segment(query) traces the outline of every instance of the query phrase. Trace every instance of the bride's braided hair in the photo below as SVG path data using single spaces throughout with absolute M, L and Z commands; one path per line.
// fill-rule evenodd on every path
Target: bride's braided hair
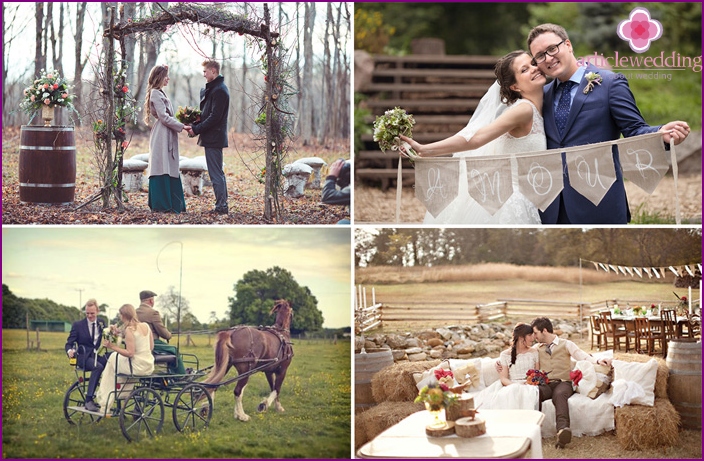
M 530 325 L 523 323 L 518 323 L 513 330 L 513 334 L 511 350 L 511 361 L 509 367 L 515 364 L 517 356 L 517 351 L 516 347 L 518 340 L 524 338 L 529 335 L 533 333 L 533 329 Z
M 521 99 L 521 95 L 517 92 L 509 88 L 516 83 L 515 71 L 513 68 L 513 62 L 517 57 L 528 53 L 523 50 L 517 50 L 507 54 L 498 60 L 495 66 L 494 71 L 500 86 L 501 101 L 509 105 L 515 102 L 516 100 Z

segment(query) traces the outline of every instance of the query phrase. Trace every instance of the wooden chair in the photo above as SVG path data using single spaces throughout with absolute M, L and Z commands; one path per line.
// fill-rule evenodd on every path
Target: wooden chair
M 701 338 L 701 315 L 694 313 L 688 315 L 687 322 L 682 326 L 684 327 L 682 336 L 685 336 L 689 338 Z
M 635 340 L 634 348 L 637 353 L 646 353 L 649 355 L 654 355 L 654 337 L 650 328 L 650 323 L 648 319 L 644 317 L 636 317 L 634 320 L 634 342 Z M 646 347 L 643 350 L 642 344 L 645 340 Z
M 596 337 L 596 341 L 598 350 L 602 350 L 602 338 L 604 343 L 604 350 L 608 350 L 608 341 L 605 328 L 603 326 L 602 318 L 598 315 L 590 315 L 591 335 L 591 348 L 593 351 L 594 345 L 594 341 Z
M 625 343 L 627 353 L 630 345 L 626 330 L 622 328 L 616 327 L 614 326 L 612 318 L 610 311 L 601 311 L 600 316 L 602 321 L 602 325 L 605 329 L 606 336 L 611 336 L 614 350 L 621 350 L 621 339 L 623 339 Z
M 671 339 L 676 338 L 676 328 L 675 324 L 676 320 L 675 314 L 675 310 L 671 309 L 661 309 L 662 331 L 660 337 L 662 344 L 663 358 L 667 357 L 668 343 Z

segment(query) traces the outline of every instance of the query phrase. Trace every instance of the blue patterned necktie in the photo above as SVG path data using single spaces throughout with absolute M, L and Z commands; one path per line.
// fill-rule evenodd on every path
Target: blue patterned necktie
M 559 131 L 560 135 L 562 135 L 567 123 L 568 118 L 571 105 L 571 89 L 576 83 L 571 81 L 567 81 L 560 84 L 562 91 L 555 113 L 555 121 Z

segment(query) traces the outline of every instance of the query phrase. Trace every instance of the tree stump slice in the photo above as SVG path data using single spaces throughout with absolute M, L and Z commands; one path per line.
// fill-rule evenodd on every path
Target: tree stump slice
M 455 432 L 458 436 L 462 437 L 469 438 L 475 437 L 486 433 L 486 428 L 485 421 L 480 419 L 474 419 L 467 417 L 455 421 Z
M 429 426 L 426 426 L 425 430 L 427 435 L 431 437 L 443 437 L 451 435 L 455 433 L 455 421 L 446 421 L 444 426 L 438 428 Z

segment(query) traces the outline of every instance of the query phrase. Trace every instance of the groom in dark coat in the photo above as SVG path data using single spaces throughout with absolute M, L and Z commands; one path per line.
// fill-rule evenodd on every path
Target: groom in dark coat
M 533 28 L 528 37 L 528 46 L 534 62 L 547 76 L 555 79 L 544 87 L 543 115 L 548 149 L 553 149 L 616 140 L 622 135 L 628 137 L 661 131 L 665 142 L 678 144 L 685 139 L 690 130 L 686 122 L 677 121 L 658 127 L 649 126 L 644 120 L 637 107 L 625 76 L 589 65 L 580 67 L 565 29 L 555 24 L 544 24 Z M 599 204 L 595 205 L 571 187 L 564 154 L 562 154 L 564 187 L 561 193 L 545 211 L 540 213 L 543 224 L 625 224 L 631 221 L 617 147 L 612 146 L 612 155 L 615 167 L 616 179 Z M 592 72 L 600 74 L 601 82 L 584 91 L 589 82 L 585 75 Z M 566 88 L 569 93 L 562 97 L 565 84 L 571 81 Z
M 69 357 L 76 357 L 78 367 L 91 372 L 88 388 L 86 394 L 85 408 L 91 411 L 98 411 L 99 407 L 93 401 L 96 388 L 107 361 L 106 355 L 97 356 L 97 351 L 102 343 L 102 334 L 105 324 L 97 318 L 98 308 L 96 300 L 90 299 L 86 304 L 85 309 L 86 319 L 74 322 L 68 337 L 65 347 L 66 352 Z
M 189 133 L 193 135 L 199 135 L 198 145 L 205 148 L 205 154 L 208 171 L 212 183 L 216 201 L 213 212 L 221 214 L 228 214 L 226 178 L 223 169 L 223 148 L 228 147 L 227 124 L 229 109 L 229 91 L 224 82 L 224 78 L 220 73 L 220 65 L 217 61 L 207 60 L 203 62 L 203 74 L 207 83 L 200 93 L 200 106 L 201 112 L 200 121 L 193 124 Z

